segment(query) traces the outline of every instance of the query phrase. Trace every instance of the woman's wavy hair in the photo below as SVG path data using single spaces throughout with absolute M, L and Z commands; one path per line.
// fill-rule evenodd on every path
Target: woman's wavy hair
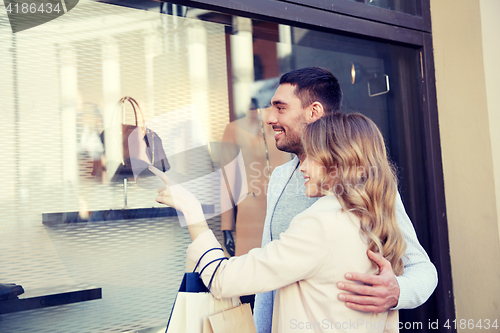
M 403 273 L 403 263 L 402 259 L 406 249 L 406 244 L 396 220 L 395 211 L 395 204 L 397 192 L 397 179 L 394 168 L 388 159 L 383 138 L 377 126 L 368 118 L 358 113 L 349 114 L 332 113 L 306 126 L 302 139 L 304 148 L 308 157 L 323 164 L 326 172 L 323 184 L 327 183 L 329 179 L 334 178 L 333 186 L 328 192 L 337 196 L 344 210 L 353 214 L 360 219 L 361 232 L 369 238 L 369 250 L 380 253 L 391 263 L 394 273 L 399 276 Z M 374 269 L 379 267 L 373 261 Z

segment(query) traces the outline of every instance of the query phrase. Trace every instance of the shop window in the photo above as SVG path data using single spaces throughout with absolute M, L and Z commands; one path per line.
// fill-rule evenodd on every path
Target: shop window
M 301 67 L 320 66 L 329 69 L 339 80 L 344 92 L 343 112 L 362 112 L 375 121 L 386 139 L 390 156 L 398 167 L 401 193 L 418 232 L 420 221 L 426 221 L 426 186 L 417 83 L 418 54 L 416 50 L 408 47 L 236 16 L 212 11 L 159 2 L 141 2 L 140 9 L 82 0 L 68 14 L 36 28 L 13 34 L 4 11 L 0 10 L 0 61 L 4 70 L 1 76 L 3 129 L 0 133 L 0 170 L 4 176 L 0 198 L 0 210 L 3 258 L 0 262 L 1 280 L 21 284 L 26 289 L 85 283 L 102 287 L 102 299 L 59 307 L 2 315 L 2 331 L 68 332 L 120 332 L 159 329 L 165 326 L 183 273 L 193 267 L 186 261 L 185 250 L 190 241 L 188 232 L 175 217 L 144 216 L 134 219 L 106 220 L 92 212 L 161 208 L 155 201 L 156 190 L 147 184 L 142 186 L 136 175 L 114 178 L 123 158 L 123 143 L 105 135 L 110 132 L 118 133 L 123 123 L 134 126 L 136 119 L 132 107 L 117 102 L 128 95 L 138 102 L 144 115 L 136 109 L 139 126 L 143 122 L 161 138 L 171 168 L 166 175 L 190 188 L 206 207 L 210 226 L 222 242 L 224 223 L 236 223 L 236 229 L 246 221 L 245 214 L 254 217 L 251 233 L 236 236 L 236 252 L 241 255 L 260 243 L 269 173 L 293 157 L 275 149 L 273 130 L 265 121 L 270 101 L 282 74 Z M 367 4 L 413 14 L 415 1 L 375 1 Z M 76 220 L 42 224 L 44 217 L 65 216 L 76 214 Z M 422 233 L 421 242 L 429 251 L 430 241 Z M 235 169 L 224 168 L 233 161 L 239 166 Z

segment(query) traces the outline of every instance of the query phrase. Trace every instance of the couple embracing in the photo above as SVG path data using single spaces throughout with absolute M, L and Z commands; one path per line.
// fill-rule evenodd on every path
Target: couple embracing
M 267 211 L 261 248 L 251 250 L 248 254 L 219 261 L 223 250 L 205 251 L 221 247 L 206 223 L 199 203 L 194 196 L 178 185 L 159 190 L 157 201 L 174 207 L 184 213 L 193 242 L 187 249 L 188 257 L 196 262 L 205 253 L 199 265 L 205 268 L 201 277 L 207 286 L 212 276 L 211 292 L 218 297 L 231 297 L 256 294 L 254 318 L 258 332 L 398 332 L 398 309 L 414 308 L 426 301 L 437 285 L 437 272 L 420 244 L 397 191 L 397 181 L 392 164 L 388 161 L 383 137 L 375 124 L 364 115 L 340 113 L 342 94 L 338 81 L 329 71 L 315 66 L 293 71 L 282 76 L 277 90 L 272 99 L 272 109 L 266 121 L 273 126 L 277 149 L 297 155 L 293 160 L 275 169 L 270 179 L 267 201 Z M 167 183 L 167 177 L 157 170 L 151 170 L 160 176 Z

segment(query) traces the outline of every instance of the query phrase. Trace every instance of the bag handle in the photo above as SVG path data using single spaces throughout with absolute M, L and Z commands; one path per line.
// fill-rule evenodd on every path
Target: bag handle
M 130 103 L 132 107 L 134 112 L 135 122 L 135 126 L 139 127 L 138 126 L 138 119 L 136 107 L 138 109 L 142 119 L 142 128 L 144 136 L 145 134 L 145 123 L 143 111 L 137 101 L 133 98 L 129 96 L 124 96 L 126 97 L 121 98 L 119 102 L 120 105 L 121 103 L 122 111 L 122 124 L 124 124 L 125 118 L 125 103 L 128 102 Z
M 202 258 L 209 252 L 215 250 L 219 250 L 223 251 L 223 249 L 221 248 L 212 248 L 208 250 L 207 250 L 199 259 L 193 271 L 193 273 L 195 272 L 201 262 Z
M 214 293 L 212 293 L 212 284 L 213 280 L 218 273 L 219 272 L 218 270 L 223 261 L 224 260 L 228 260 L 228 259 L 229 258 L 225 257 L 216 260 L 220 260 L 220 261 L 215 270 L 207 287 L 211 293 L 215 296 L 215 291 L 214 289 Z M 238 304 L 236 307 L 239 307 L 242 315 L 244 314 L 243 311 L 242 303 L 239 297 L 238 298 Z M 222 315 L 224 322 L 225 320 L 225 310 L 223 307 L 222 311 Z M 231 304 L 234 309 L 233 298 L 230 298 L 231 300 Z M 214 303 L 214 313 L 215 311 L 215 301 Z M 222 291 L 220 297 L 222 300 Z M 206 267 L 209 265 L 205 266 Z
M 227 257 L 223 257 L 223 258 L 216 259 L 220 261 L 216 268 L 215 267 L 214 273 L 213 273 L 211 278 L 207 287 L 209 291 L 211 290 L 211 286 L 214 278 L 220 266 L 224 260 L 228 260 L 228 258 Z M 206 268 L 208 265 L 204 267 Z M 200 275 L 201 277 L 201 272 Z
M 210 262 L 206 265 L 204 267 L 200 272 L 200 276 L 201 276 L 204 270 L 211 264 L 217 261 L 221 261 L 229 259 L 226 257 L 220 257 L 222 258 L 215 259 Z M 213 275 L 212 278 L 213 280 Z

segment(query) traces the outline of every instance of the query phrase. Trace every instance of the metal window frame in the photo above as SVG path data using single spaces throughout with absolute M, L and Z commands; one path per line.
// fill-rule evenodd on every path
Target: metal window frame
M 426 32 L 431 32 L 430 5 L 430 0 L 417 0 L 417 15 L 412 15 L 392 10 L 368 5 L 365 3 L 342 0 L 279 0 L 279 1 L 297 4 L 331 12 L 342 14 L 388 24 Z

